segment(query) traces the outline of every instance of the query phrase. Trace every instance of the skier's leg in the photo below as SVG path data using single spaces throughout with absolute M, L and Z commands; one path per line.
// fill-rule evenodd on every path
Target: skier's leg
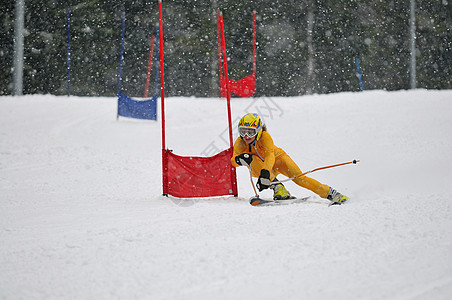
M 283 154 L 277 158 L 275 164 L 274 169 L 278 172 L 288 177 L 293 177 L 302 173 L 302 172 L 296 163 L 291 159 L 289 155 Z M 329 186 L 321 183 L 316 180 L 306 176 L 302 176 L 293 180 L 296 184 L 313 192 L 320 196 L 322 198 L 327 198 L 330 190 Z

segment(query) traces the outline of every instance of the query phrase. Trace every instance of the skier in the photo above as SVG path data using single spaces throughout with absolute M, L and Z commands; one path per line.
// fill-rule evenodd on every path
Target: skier
M 303 173 L 297 165 L 284 150 L 274 145 L 272 137 L 268 132 L 265 124 L 262 118 L 258 114 L 250 113 L 241 118 L 238 125 L 239 135 L 234 144 L 231 162 L 234 167 L 243 166 L 251 167 L 252 177 L 258 177 L 258 181 L 256 185 L 260 192 L 268 188 L 272 188 L 274 193 L 273 198 L 275 200 L 294 199 L 293 198 L 282 183 L 272 184 L 271 181 L 278 181 L 275 176 L 282 174 L 290 178 Z M 332 188 L 313 179 L 306 176 L 301 176 L 292 180 L 301 187 L 312 191 L 321 197 L 339 204 L 346 201 L 348 197 L 338 192 Z

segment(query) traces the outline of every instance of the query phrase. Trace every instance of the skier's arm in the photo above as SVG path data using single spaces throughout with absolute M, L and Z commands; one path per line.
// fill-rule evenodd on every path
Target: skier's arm
M 236 161 L 235 159 L 236 157 L 244 152 L 240 144 L 241 142 L 240 136 L 235 142 L 234 145 L 233 150 L 233 154 L 231 158 L 231 163 L 234 167 L 238 167 L 240 166 Z

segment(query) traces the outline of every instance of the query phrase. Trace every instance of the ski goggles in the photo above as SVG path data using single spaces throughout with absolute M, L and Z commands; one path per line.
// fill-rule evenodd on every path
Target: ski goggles
M 257 135 L 258 132 L 256 128 L 248 127 L 239 127 L 239 133 L 241 137 L 243 137 L 247 136 L 251 138 Z

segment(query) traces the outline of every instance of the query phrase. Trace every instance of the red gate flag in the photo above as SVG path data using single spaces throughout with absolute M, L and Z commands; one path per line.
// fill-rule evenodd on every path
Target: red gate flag
M 230 88 L 231 92 L 241 97 L 250 97 L 254 95 L 256 91 L 256 74 L 251 74 L 237 81 L 229 79 Z M 227 97 L 226 80 L 224 76 L 220 73 L 220 87 L 221 97 Z
M 231 176 L 235 176 L 235 169 L 231 164 L 230 159 L 232 155 L 232 149 L 230 148 L 210 157 L 194 157 L 180 156 L 173 153 L 168 150 L 164 150 L 168 166 L 166 177 L 167 186 L 164 186 L 164 194 L 168 194 L 173 196 L 182 198 L 205 197 L 232 195 L 237 195 L 237 183 L 231 180 Z
M 235 94 L 241 97 L 250 97 L 254 95 L 256 91 L 256 13 L 257 12 L 253 11 L 253 73 L 237 81 L 230 79 L 228 81 L 230 92 Z M 221 50 L 222 46 L 225 47 L 223 38 L 222 40 L 221 35 L 222 33 L 224 36 L 224 29 L 222 29 L 220 25 L 223 21 L 222 15 L 220 11 L 217 11 L 217 22 L 218 44 L 219 66 L 220 92 L 220 96 L 226 98 L 228 95 L 226 84 L 226 78 L 223 74 L 223 64 L 225 65 L 228 63 L 221 59 Z

